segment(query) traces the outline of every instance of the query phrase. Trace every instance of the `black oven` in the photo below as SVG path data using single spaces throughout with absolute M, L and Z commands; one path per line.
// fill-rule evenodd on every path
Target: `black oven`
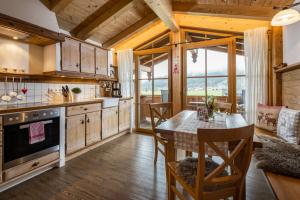
M 42 156 L 50 153 L 55 151 L 59 151 L 59 147 L 60 127 L 59 123 L 60 119 L 60 115 L 59 108 L 50 109 L 10 114 L 3 116 L 3 132 L 4 168 L 7 169 L 17 165 Z M 30 140 L 29 128 L 31 123 L 36 123 L 34 122 L 39 122 L 43 123 L 43 127 L 44 132 L 43 136 L 43 140 L 35 143 L 31 143 Z

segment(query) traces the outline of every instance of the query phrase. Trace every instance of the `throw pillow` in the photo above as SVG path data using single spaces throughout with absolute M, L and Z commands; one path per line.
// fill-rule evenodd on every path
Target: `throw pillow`
M 256 120 L 256 124 L 255 122 L 256 127 L 258 127 L 269 131 L 276 132 L 278 118 L 280 111 L 283 108 L 280 106 L 271 106 L 260 104 L 257 105 Z
M 284 139 L 291 143 L 300 144 L 300 111 L 286 108 L 283 108 L 280 112 L 278 122 L 277 131 L 277 135 L 278 135 Z

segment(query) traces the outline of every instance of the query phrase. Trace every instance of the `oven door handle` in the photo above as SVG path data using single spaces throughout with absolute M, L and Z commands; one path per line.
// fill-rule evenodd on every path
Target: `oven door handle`
M 19 129 L 26 129 L 30 127 L 30 124 L 26 124 L 24 125 L 20 125 Z M 53 123 L 53 120 L 49 120 L 45 121 L 42 121 L 42 122 L 44 125 Z

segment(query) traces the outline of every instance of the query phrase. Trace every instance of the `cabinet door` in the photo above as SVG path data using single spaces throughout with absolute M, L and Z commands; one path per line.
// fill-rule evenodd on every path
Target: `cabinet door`
M 81 72 L 87 73 L 91 73 L 95 74 L 95 48 L 94 46 L 82 43 L 81 44 Z
M 64 42 L 62 42 L 62 52 L 61 50 L 62 56 L 61 54 L 62 60 L 62 70 L 65 71 L 79 72 L 80 70 L 79 63 L 80 65 L 80 43 L 77 41 L 66 37 Z
M 113 107 L 111 108 L 107 108 L 102 110 L 102 139 L 108 138 L 109 137 L 113 135 L 118 133 L 118 107 Z
M 131 114 L 131 104 L 130 100 L 123 100 L 119 102 L 119 132 L 121 132 L 130 129 L 131 117 L 130 112 Z
M 108 51 L 100 48 L 96 48 L 96 74 L 107 75 L 108 75 Z
M 89 145 L 94 143 L 100 141 L 101 129 L 101 112 L 99 111 L 97 112 L 87 113 L 86 116 L 86 145 Z
M 66 132 L 66 153 L 69 154 L 81 149 L 85 147 L 85 116 L 84 114 L 82 115 L 78 115 L 66 118 L 67 127 Z

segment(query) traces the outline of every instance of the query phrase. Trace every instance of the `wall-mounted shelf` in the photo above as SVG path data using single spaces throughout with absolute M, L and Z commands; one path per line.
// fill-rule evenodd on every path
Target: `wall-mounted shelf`
M 289 65 L 285 67 L 275 70 L 275 73 L 281 73 L 288 72 L 293 70 L 300 69 L 300 63 L 294 63 L 296 64 Z
M 64 83 L 98 83 L 102 81 L 117 81 L 117 79 L 114 79 L 107 76 L 91 74 L 84 73 L 68 72 L 64 72 L 57 71 L 53 72 L 46 72 L 43 74 L 24 74 L 4 73 L 0 73 L 0 81 L 4 81 L 6 76 L 8 79 L 17 78 L 21 78 L 23 79 L 27 81 L 25 82 L 35 82 L 39 81 L 44 82 L 52 82 L 57 83 L 55 82 Z

